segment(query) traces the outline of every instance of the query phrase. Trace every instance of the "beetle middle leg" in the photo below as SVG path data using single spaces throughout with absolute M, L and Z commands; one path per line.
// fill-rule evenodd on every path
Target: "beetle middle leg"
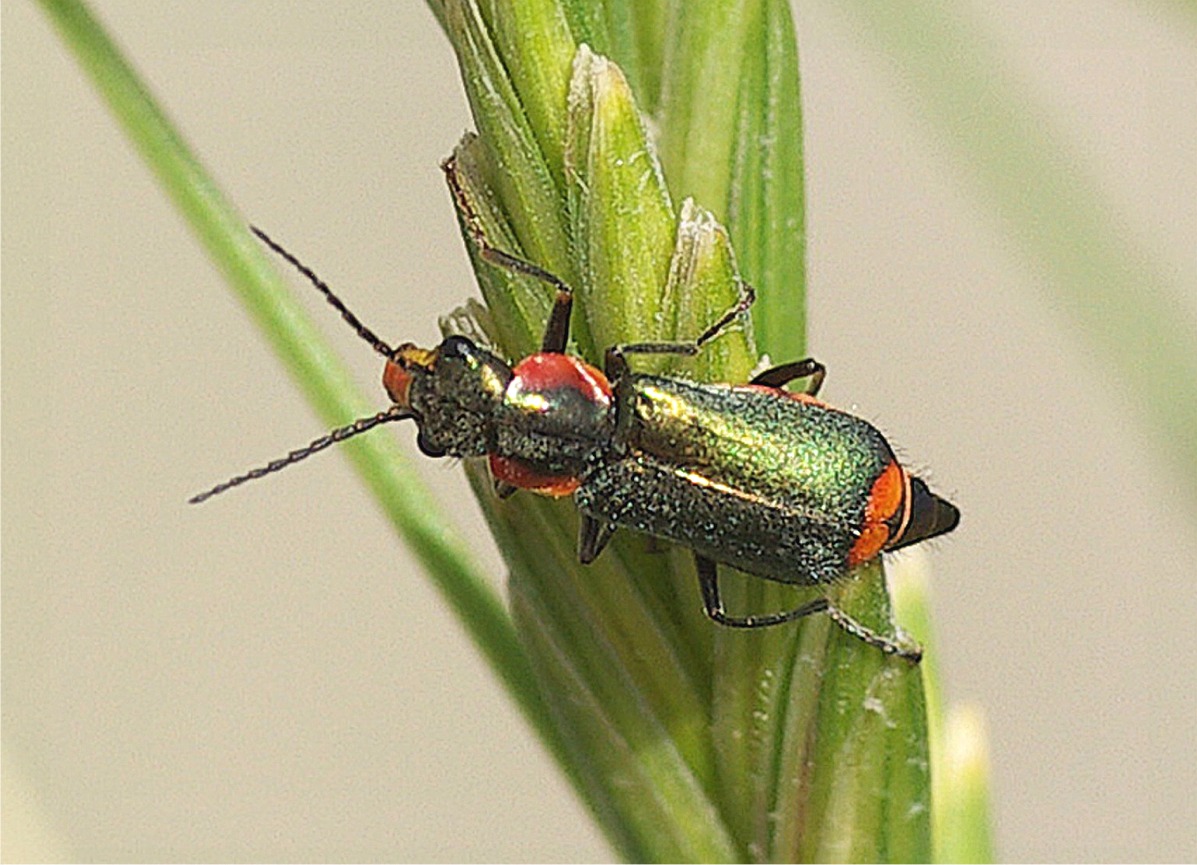
M 913 663 L 918 663 L 922 656 L 921 647 L 904 645 L 872 630 L 854 619 L 834 605 L 825 597 L 815 599 L 793 610 L 765 615 L 736 617 L 727 614 L 719 596 L 717 562 L 695 553 L 695 560 L 705 612 L 714 621 L 724 626 L 747 629 L 773 626 L 796 620 L 817 613 L 826 613 L 838 627 L 855 637 L 887 654 L 899 656 Z
M 606 350 L 604 362 L 604 372 L 613 382 L 629 370 L 626 355 L 635 354 L 695 356 L 704 345 L 717 337 L 733 322 L 750 309 L 755 301 L 755 290 L 751 285 L 741 282 L 742 292 L 740 298 L 712 324 L 695 339 L 688 341 L 627 343 L 611 346 Z

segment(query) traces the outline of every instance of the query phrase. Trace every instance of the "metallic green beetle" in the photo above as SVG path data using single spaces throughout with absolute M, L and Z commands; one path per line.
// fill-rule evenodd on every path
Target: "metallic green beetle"
M 959 523 L 959 510 L 901 467 L 883 436 L 868 422 L 816 400 L 826 369 L 812 358 L 771 368 L 744 385 L 706 384 L 632 372 L 627 357 L 638 354 L 695 354 L 750 308 L 754 292 L 746 286 L 741 301 L 692 342 L 627 344 L 607 349 L 603 371 L 566 352 L 573 299 L 569 286 L 538 266 L 488 245 L 450 159 L 444 169 L 468 230 L 485 261 L 550 283 L 557 292 L 540 350 L 513 365 L 463 336 L 451 336 L 430 350 L 407 344 L 392 348 L 361 323 L 314 273 L 259 230 L 258 237 L 303 272 L 366 342 L 387 359 L 382 382 L 394 404 L 390 409 L 335 431 L 284 458 L 226 482 L 192 499 L 198 501 L 272 472 L 379 424 L 411 418 L 419 426 L 418 445 L 427 456 L 487 457 L 500 496 L 523 489 L 548 496 L 573 496 L 581 517 L 579 556 L 584 564 L 596 559 L 616 529 L 628 528 L 693 550 L 705 612 L 717 623 L 740 628 L 772 626 L 824 611 L 844 630 L 887 653 L 918 661 L 922 650 L 870 630 L 821 597 L 795 609 L 761 615 L 729 616 L 720 599 L 717 567 L 720 563 L 782 584 L 827 585 L 881 554 L 951 531 Z M 783 385 L 807 378 L 806 392 L 788 392 Z

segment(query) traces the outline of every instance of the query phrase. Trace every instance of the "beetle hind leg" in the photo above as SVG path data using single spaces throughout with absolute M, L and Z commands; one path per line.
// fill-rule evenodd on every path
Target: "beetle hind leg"
M 837 607 L 829 603 L 826 609 L 828 615 L 841 629 L 885 653 L 895 655 L 916 664 L 920 662 L 922 657 L 922 647 L 914 642 L 903 643 L 875 632 L 853 619 Z
M 906 645 L 875 632 L 854 619 L 834 605 L 826 598 L 817 598 L 795 609 L 783 612 L 757 616 L 730 616 L 726 613 L 719 593 L 717 565 L 714 561 L 696 553 L 695 560 L 705 612 L 716 623 L 729 627 L 746 629 L 768 627 L 794 621 L 816 613 L 825 612 L 835 624 L 847 633 L 889 655 L 895 655 L 916 664 L 922 659 L 922 648 L 916 645 Z

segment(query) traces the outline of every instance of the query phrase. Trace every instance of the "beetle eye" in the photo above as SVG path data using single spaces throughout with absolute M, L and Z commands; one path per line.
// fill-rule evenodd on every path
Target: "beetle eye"
M 441 357 L 464 359 L 472 357 L 476 352 L 476 347 L 468 338 L 457 335 L 446 338 L 440 345 L 439 352 Z
M 421 430 L 417 437 L 417 446 L 422 453 L 430 457 L 437 458 L 445 456 L 446 452 L 443 448 L 432 444 L 427 438 L 424 432 Z

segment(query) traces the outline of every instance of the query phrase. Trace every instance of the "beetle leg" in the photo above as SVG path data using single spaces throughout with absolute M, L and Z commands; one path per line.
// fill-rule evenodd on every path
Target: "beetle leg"
M 922 647 L 916 643 L 910 642 L 903 643 L 875 632 L 855 620 L 835 606 L 829 603 L 826 610 L 830 618 L 844 631 L 877 648 L 886 654 L 892 654 L 916 664 L 920 662 L 922 655 Z
M 807 358 L 802 360 L 779 365 L 768 369 L 753 377 L 750 384 L 780 388 L 791 381 L 802 378 L 810 378 L 803 392 L 812 397 L 818 394 L 826 375 L 826 366 L 812 358 Z
M 612 524 L 595 518 L 583 512 L 580 517 L 578 554 L 581 564 L 589 564 L 595 560 L 605 547 L 614 533 L 616 527 Z
M 519 488 L 506 481 L 496 479 L 492 481 L 495 495 L 500 499 L 506 499 L 512 496 Z
M 610 380 L 627 369 L 626 355 L 635 354 L 666 354 L 692 356 L 697 355 L 703 345 L 717 337 L 734 321 L 750 309 L 755 300 L 755 291 L 751 285 L 741 283 L 742 292 L 738 301 L 693 341 L 631 343 L 612 346 L 607 349 L 605 357 L 605 372 Z
M 463 182 L 454 156 L 450 155 L 441 165 L 464 227 L 481 258 L 491 264 L 515 273 L 527 275 L 546 283 L 556 289 L 556 297 L 542 341 L 542 352 L 564 353 L 568 341 L 572 303 L 572 288 L 557 276 L 528 260 L 504 251 L 492 245 L 486 237 L 480 220 Z
M 782 613 L 754 616 L 739 617 L 729 616 L 725 611 L 718 589 L 718 566 L 714 561 L 696 553 L 694 557 L 706 614 L 714 621 L 724 626 L 749 629 L 773 626 L 827 610 L 830 605 L 826 598 L 817 598 L 797 609 Z
M 917 664 L 922 656 L 921 647 L 904 645 L 877 633 L 858 622 L 836 607 L 826 598 L 817 598 L 795 609 L 786 612 L 757 616 L 735 617 L 726 614 L 719 593 L 717 579 L 717 563 L 696 553 L 695 559 L 705 611 L 712 620 L 724 626 L 749 629 L 772 626 L 796 620 L 820 612 L 826 612 L 833 622 L 844 631 L 887 654 L 896 655 Z
M 572 291 L 562 284 L 557 286 L 557 292 L 542 340 L 541 351 L 548 353 L 564 353 L 568 342 L 570 327 L 572 307 Z

